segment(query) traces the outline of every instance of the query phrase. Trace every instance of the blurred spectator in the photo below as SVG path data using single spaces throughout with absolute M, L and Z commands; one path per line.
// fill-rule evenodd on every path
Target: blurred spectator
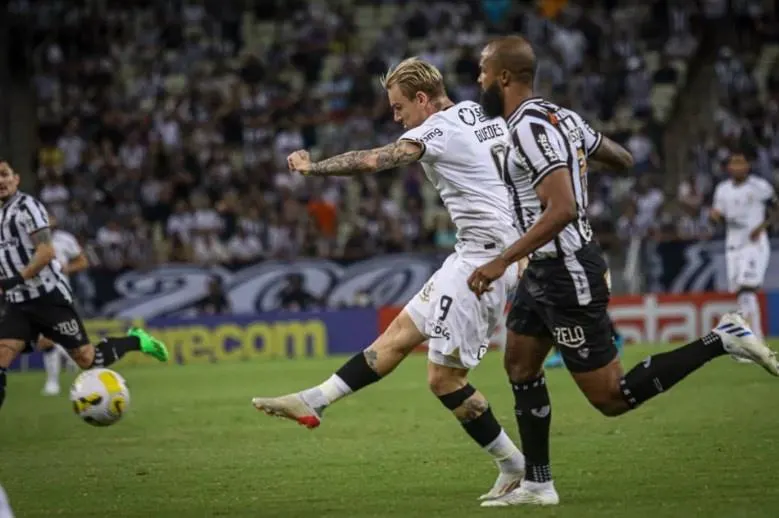
M 198 303 L 197 308 L 198 312 L 203 315 L 223 315 L 231 313 L 231 307 L 224 290 L 222 279 L 215 275 L 210 280 L 208 284 L 208 294 Z
M 303 276 L 299 274 L 292 274 L 287 277 L 287 284 L 279 293 L 279 306 L 283 309 L 289 311 L 305 311 L 313 309 L 319 304 L 319 300 L 305 289 Z

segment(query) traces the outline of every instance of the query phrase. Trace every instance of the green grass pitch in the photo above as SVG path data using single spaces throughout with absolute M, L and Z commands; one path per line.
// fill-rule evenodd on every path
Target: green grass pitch
M 779 421 L 776 406 L 779 382 L 756 367 L 721 358 L 632 414 L 615 419 L 604 418 L 590 408 L 563 369 L 547 373 L 553 402 L 553 470 L 562 504 L 556 508 L 481 509 L 475 499 L 491 486 L 496 472 L 492 463 L 470 440 L 426 387 L 424 357 L 417 354 L 384 381 L 330 408 L 321 427 L 313 431 L 256 412 L 250 404 L 251 396 L 280 394 L 320 382 L 342 363 L 343 358 L 163 367 L 116 367 L 129 380 L 133 401 L 125 420 L 110 428 L 91 428 L 73 415 L 66 397 L 41 397 L 42 373 L 10 374 L 6 405 L 0 412 L 0 478 L 19 518 L 50 517 L 186 518 L 207 517 L 459 517 L 492 516 L 603 518 L 681 517 L 756 518 L 778 516 Z M 512 398 L 501 367 L 501 354 L 491 353 L 473 374 L 472 381 L 491 400 L 495 413 L 512 437 L 517 437 Z M 665 347 L 629 347 L 624 362 L 629 367 L 647 354 Z

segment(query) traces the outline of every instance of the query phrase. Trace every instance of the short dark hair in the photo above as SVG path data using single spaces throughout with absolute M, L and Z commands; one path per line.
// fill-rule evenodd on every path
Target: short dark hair
M 491 41 L 484 50 L 491 53 L 490 59 L 496 60 L 497 68 L 507 71 L 519 82 L 532 86 L 535 78 L 536 62 L 535 54 L 531 45 L 526 39 L 518 35 L 511 35 L 501 37 Z

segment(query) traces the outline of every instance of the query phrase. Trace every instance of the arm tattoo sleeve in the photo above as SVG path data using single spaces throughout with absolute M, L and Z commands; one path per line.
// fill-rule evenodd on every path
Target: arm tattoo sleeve
M 48 243 L 50 244 L 52 240 L 51 230 L 48 228 L 44 228 L 34 233 L 30 236 L 34 246 L 36 247 L 41 244 Z
M 352 151 L 321 161 L 313 163 L 310 174 L 318 176 L 343 175 L 350 175 L 362 173 L 371 173 L 409 164 L 419 159 L 422 153 L 422 147 L 406 141 L 401 141 L 370 150 Z

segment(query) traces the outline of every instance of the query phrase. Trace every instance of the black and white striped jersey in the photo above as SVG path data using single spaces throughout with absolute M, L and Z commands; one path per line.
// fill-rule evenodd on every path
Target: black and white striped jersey
M 539 98 L 531 98 L 524 101 L 507 119 L 512 148 L 507 161 L 506 182 L 513 199 L 518 229 L 524 235 L 545 210 L 535 190 L 546 175 L 557 169 L 564 167 L 568 169 L 577 207 L 577 220 L 571 223 L 553 240 L 538 249 L 536 253 L 553 253 L 559 257 L 571 256 L 591 241 L 593 234 L 586 213 L 588 203 L 587 180 L 587 159 L 600 145 L 603 136 L 591 127 L 576 113 Z
M 25 267 L 30 263 L 35 251 L 31 235 L 50 226 L 47 211 L 40 201 L 31 196 L 18 191 L 0 207 L 0 275 L 5 278 L 21 274 Z M 20 303 L 35 299 L 47 293 L 59 291 L 68 301 L 72 301 L 72 295 L 65 276 L 58 261 L 54 259 L 51 263 L 42 269 L 36 277 L 28 280 L 23 284 L 5 293 L 5 299 L 12 303 Z

